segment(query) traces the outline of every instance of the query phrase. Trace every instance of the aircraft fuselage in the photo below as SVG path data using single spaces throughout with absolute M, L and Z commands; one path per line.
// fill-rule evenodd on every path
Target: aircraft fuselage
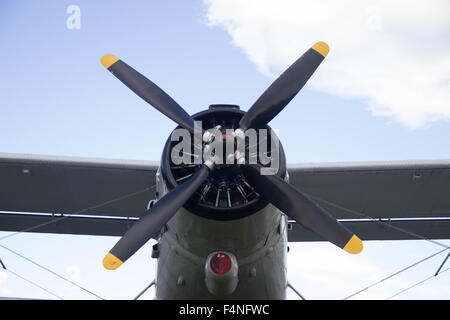
M 240 219 L 227 221 L 219 221 L 208 219 L 192 214 L 183 208 L 169 221 L 160 238 L 158 244 L 159 256 L 157 265 L 156 294 L 156 299 L 285 299 L 287 282 L 286 275 L 287 227 L 285 216 L 270 204 L 257 213 Z M 206 284 L 205 277 L 205 269 L 208 255 L 218 251 L 226 251 L 236 256 L 238 284 L 232 293 L 221 295 L 213 294 Z

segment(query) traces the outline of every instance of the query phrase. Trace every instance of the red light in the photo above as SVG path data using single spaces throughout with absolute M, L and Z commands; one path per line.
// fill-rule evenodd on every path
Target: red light
M 226 134 L 222 134 L 222 138 L 224 142 L 227 138 L 227 135 Z
M 210 266 L 214 273 L 221 275 L 223 275 L 227 273 L 231 268 L 232 262 L 230 258 L 227 254 L 223 253 L 217 253 L 211 258 L 210 262 Z

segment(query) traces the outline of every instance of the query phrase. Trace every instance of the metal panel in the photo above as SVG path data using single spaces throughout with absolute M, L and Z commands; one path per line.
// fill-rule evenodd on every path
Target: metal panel
M 59 221 L 46 214 L 27 216 L 9 213 L 0 215 L 0 229 L 6 231 L 18 231 L 46 223 L 41 227 L 32 231 L 39 232 L 121 236 L 134 221 L 113 217 L 140 217 L 145 211 L 149 200 L 155 198 L 155 179 L 158 163 L 153 162 L 25 155 L 0 154 L 0 211 L 31 212 L 111 216 L 105 219 L 72 216 Z M 450 217 L 450 160 L 432 161 L 383 162 L 289 165 L 288 169 L 291 183 L 311 196 L 338 219 L 377 218 Z M 416 219 L 404 221 L 390 221 L 394 225 L 427 238 L 450 238 L 450 219 L 425 220 Z M 412 236 L 373 221 L 346 221 L 349 228 L 365 240 L 400 239 L 414 239 Z M 289 235 L 289 241 L 319 241 L 317 236 L 295 224 Z
M 351 219 L 368 217 L 375 218 L 435 217 L 450 217 L 450 160 L 433 160 L 431 161 L 407 161 L 385 162 L 345 163 L 290 165 L 288 169 L 291 183 L 309 195 L 338 219 Z
M 132 218 L 128 219 L 124 218 L 102 217 L 77 217 L 57 215 L 37 214 L 22 214 L 0 213 L 0 225 L 2 231 L 21 231 L 30 230 L 27 232 L 65 234 L 84 235 L 122 236 L 135 222 L 138 218 Z
M 122 236 L 137 220 L 137 218 L 125 218 L 86 216 L 81 217 L 75 216 L 70 216 L 39 214 L 26 214 L 0 213 L 0 224 L 2 231 L 21 231 L 34 228 L 29 232 L 83 235 L 91 235 Z M 356 234 L 363 240 L 400 240 L 423 239 L 450 239 L 450 219 L 430 219 L 428 220 L 416 220 L 350 221 L 340 221 L 347 227 Z M 288 232 L 288 240 L 291 242 L 308 241 L 324 241 L 321 237 L 295 222 L 291 222 L 291 228 Z
M 376 220 L 372 221 L 341 221 L 344 225 L 357 235 L 363 240 L 401 240 L 424 239 L 450 239 L 450 219 L 429 219 L 423 220 L 419 219 L 417 220 L 386 220 L 381 222 Z M 294 222 L 288 233 L 288 239 L 291 242 L 306 241 L 324 241 L 321 237 L 313 232 Z
M 70 157 L 57 157 L 5 154 L 0 154 L 0 211 L 31 212 L 58 213 L 72 214 L 77 213 L 116 216 L 130 216 L 139 217 L 146 209 L 148 201 L 155 198 L 155 176 L 159 163 L 122 160 L 89 159 Z

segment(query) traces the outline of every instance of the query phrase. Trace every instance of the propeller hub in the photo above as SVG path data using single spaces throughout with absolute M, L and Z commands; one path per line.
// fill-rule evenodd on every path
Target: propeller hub
M 240 141 L 244 141 L 245 135 L 239 127 L 239 121 L 245 113 L 237 108 L 220 106 L 216 105 L 193 116 L 195 121 L 201 121 L 204 132 L 200 139 L 202 148 L 202 161 L 198 161 L 195 155 L 196 147 L 199 154 L 199 143 L 191 145 L 192 163 L 175 164 L 171 158 L 172 151 L 178 142 L 168 139 L 164 148 L 161 164 L 162 177 L 169 190 L 182 183 L 198 170 L 202 162 L 211 169 L 210 175 L 184 206 L 189 211 L 200 216 L 216 220 L 229 220 L 241 218 L 257 212 L 267 204 L 246 179 L 240 167 L 250 156 L 248 150 L 238 151 L 237 146 Z M 279 166 L 277 175 L 284 178 L 286 171 L 286 165 L 284 152 L 280 142 L 279 147 Z M 223 145 L 223 153 L 216 152 L 217 145 Z M 216 131 L 215 134 L 208 134 L 205 139 L 205 133 Z M 229 144 L 228 151 L 225 145 Z

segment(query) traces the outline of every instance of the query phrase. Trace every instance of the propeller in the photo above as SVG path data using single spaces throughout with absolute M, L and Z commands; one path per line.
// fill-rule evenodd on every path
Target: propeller
M 242 163 L 241 168 L 245 177 L 260 195 L 266 200 L 298 222 L 332 243 L 350 253 L 359 253 L 363 247 L 361 240 L 305 194 L 276 175 L 260 175 L 262 167 L 256 164 Z M 190 178 L 170 191 L 145 213 L 123 236 L 104 258 L 103 263 L 105 268 L 112 270 L 117 268 L 130 257 L 154 235 L 158 233 L 162 228 L 191 197 L 209 175 L 215 164 L 214 158 L 208 158 Z M 325 42 L 318 42 L 307 51 L 270 85 L 268 89 L 263 93 L 239 122 L 239 127 L 235 132 L 237 138 L 241 138 L 247 129 L 265 127 L 294 97 L 298 93 L 321 63 L 330 50 Z M 181 126 L 194 134 L 194 120 L 186 111 L 158 86 L 128 65 L 113 55 L 107 54 L 101 58 L 102 64 L 116 77 L 140 97 Z M 245 159 L 236 158 L 238 163 Z
M 162 228 L 185 203 L 207 178 L 209 173 L 209 168 L 203 164 L 198 171 L 187 180 L 173 189 L 151 207 L 142 218 L 135 223 L 122 237 L 103 259 L 103 264 L 106 269 L 113 270 L 117 268 L 130 257 L 154 235 L 158 233 Z
M 271 84 L 267 90 L 263 93 L 242 118 L 239 124 L 242 131 L 252 128 L 256 129 L 265 127 L 295 96 L 302 88 L 329 52 L 329 48 L 327 44 L 323 42 L 318 42 L 307 51 Z
M 193 134 L 194 132 L 194 121 L 192 117 L 176 102 L 166 93 L 154 83 L 141 74 L 124 62 L 115 56 L 110 54 L 106 54 L 101 59 L 101 63 L 116 77 L 136 94 L 182 127 L 188 130 Z
M 326 211 L 309 198 L 303 193 L 276 175 L 260 175 L 261 166 L 248 164 L 241 167 L 246 178 L 261 196 L 263 196 L 266 200 L 298 222 L 309 229 L 347 252 L 355 254 L 360 252 L 363 247 L 361 240 Z
M 262 196 L 269 202 L 304 226 L 346 251 L 352 253 L 359 253 L 363 247 L 361 240 L 326 211 L 300 191 L 276 175 L 261 175 L 261 166 L 247 164 L 241 167 L 246 178 L 257 191 Z M 272 83 L 253 105 L 245 115 L 241 118 L 237 135 L 242 137 L 243 132 L 248 129 L 265 127 L 295 96 L 303 87 L 327 55 L 330 47 L 324 42 L 318 42 L 309 49 Z
M 182 184 L 173 189 L 162 198 L 155 203 L 122 237 L 104 258 L 103 264 L 106 269 L 113 270 L 117 268 L 130 257 L 154 235 L 158 233 L 161 229 L 186 202 L 205 180 L 209 174 L 210 169 L 215 164 L 209 159 L 200 167 L 198 171 Z M 106 68 L 123 83 L 141 98 L 174 121 L 182 127 L 193 133 L 195 127 L 193 118 L 176 102 L 158 86 L 124 62 L 115 56 L 110 54 L 105 54 L 101 59 L 102 64 Z

